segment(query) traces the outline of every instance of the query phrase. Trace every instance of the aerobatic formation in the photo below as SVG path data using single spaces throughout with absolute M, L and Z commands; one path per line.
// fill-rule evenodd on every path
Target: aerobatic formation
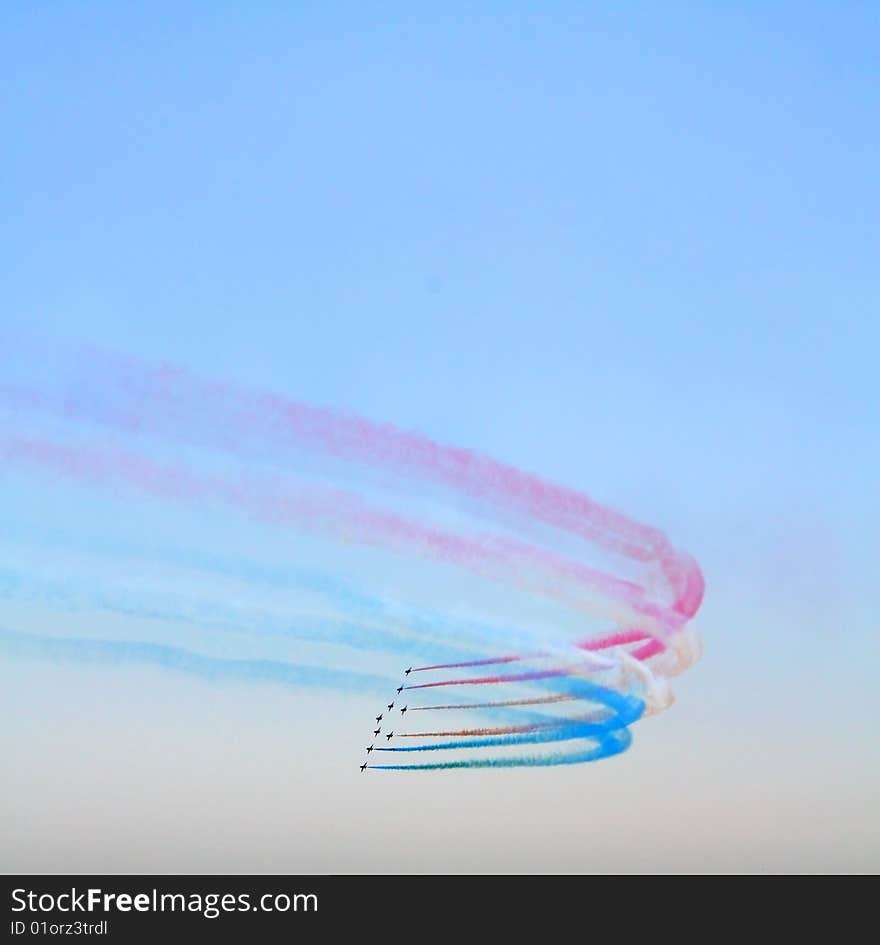
M 661 533 L 570 489 L 480 454 L 338 410 L 314 407 L 239 384 L 109 351 L 6 338 L 0 358 L 0 438 L 5 500 L 0 505 L 0 594 L 9 604 L 0 632 L 0 652 L 8 657 L 140 665 L 212 679 L 340 691 L 378 698 L 361 772 L 569 765 L 619 754 L 630 745 L 633 723 L 672 704 L 670 678 L 691 666 L 701 649 L 693 623 L 705 588 L 699 566 Z

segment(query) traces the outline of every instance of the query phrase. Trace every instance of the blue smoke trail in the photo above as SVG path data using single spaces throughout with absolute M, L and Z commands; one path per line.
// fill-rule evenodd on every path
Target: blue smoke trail
M 534 646 L 534 636 L 520 627 L 489 625 L 483 621 L 455 619 L 446 614 L 411 607 L 369 594 L 347 580 L 318 572 L 271 566 L 246 559 L 155 545 L 143 546 L 99 536 L 90 536 L 87 545 L 89 553 L 98 552 L 116 558 L 123 556 L 138 558 L 151 556 L 159 561 L 278 590 L 296 590 L 314 593 L 326 600 L 337 610 L 361 621 L 373 618 L 387 623 L 383 633 L 396 633 L 402 643 L 410 643 L 410 647 L 396 646 L 390 638 L 382 648 L 399 651 L 412 649 L 425 658 L 447 661 L 490 655 L 474 648 L 443 643 L 442 640 L 476 640 L 510 649 Z M 38 538 L 55 546 L 82 547 L 82 539 L 59 529 L 42 527 L 38 531 Z M 359 648 L 360 634 L 345 634 L 345 624 L 339 626 L 341 636 L 335 641 Z M 29 526 L 17 530 L 33 539 L 35 530 Z M 17 527 L 6 521 L 3 530 L 7 535 Z M 394 631 L 387 628 L 388 623 L 403 625 L 405 629 Z M 17 572 L 10 583 L 24 580 Z M 150 612 L 130 615 L 150 617 Z M 0 594 L 5 592 L 0 575 Z M 208 612 L 204 612 L 205 619 L 212 620 Z
M 628 729 L 622 728 L 605 733 L 594 747 L 568 752 L 554 752 L 549 754 L 516 756 L 453 761 L 396 765 L 367 765 L 372 770 L 419 771 L 430 771 L 462 769 L 530 767 L 547 767 L 583 763 L 595 761 L 622 753 L 630 746 L 632 739 Z
M 178 647 L 141 641 L 126 642 L 85 638 L 63 638 L 25 634 L 0 627 L 0 652 L 12 657 L 75 661 L 105 665 L 146 664 L 216 682 L 226 681 L 274 684 L 293 688 L 316 687 L 368 694 L 384 694 L 392 683 L 389 678 L 266 659 L 225 659 L 207 656 Z
M 50 581 L 0 567 L 0 597 L 44 604 L 68 610 L 97 610 L 147 620 L 172 621 L 197 627 L 251 633 L 260 636 L 274 636 L 296 641 L 333 644 L 364 650 L 411 651 L 431 654 L 431 658 L 464 658 L 462 650 L 434 643 L 419 645 L 408 634 L 367 624 L 309 616 L 282 617 L 271 613 L 167 594 L 151 594 L 126 590 L 114 592 L 79 580 L 75 586 L 68 582 Z
M 380 770 L 439 770 L 457 768 L 514 767 L 533 767 L 580 763 L 610 756 L 624 751 L 632 740 L 627 728 L 640 718 L 645 710 L 645 703 L 640 699 L 576 678 L 566 678 L 562 688 L 567 693 L 576 694 L 579 698 L 604 705 L 610 713 L 600 720 L 589 721 L 543 717 L 550 726 L 537 731 L 477 738 L 457 739 L 452 741 L 411 746 L 381 747 L 374 750 L 388 752 L 405 752 L 463 750 L 543 744 L 574 740 L 584 740 L 598 743 L 593 747 L 577 751 L 553 752 L 549 754 L 439 762 L 368 766 Z

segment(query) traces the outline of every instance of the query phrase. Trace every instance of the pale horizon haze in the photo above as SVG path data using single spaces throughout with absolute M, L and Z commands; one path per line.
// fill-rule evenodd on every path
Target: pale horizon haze
M 880 7 L 872 3 L 451 3 L 4 4 L 0 14 L 0 281 L 4 287 L 0 326 L 63 344 L 95 344 L 361 415 L 479 451 L 574 488 L 661 530 L 700 561 L 707 592 L 696 621 L 706 646 L 703 659 L 675 683 L 675 706 L 634 726 L 632 748 L 615 758 L 566 768 L 389 775 L 356 771 L 375 699 L 311 690 L 212 682 L 147 666 L 105 666 L 0 657 L 0 870 L 12 872 L 539 872 L 869 872 L 880 869 L 877 606 L 880 454 Z M 52 492 L 20 470 L 0 467 L 0 555 L 5 565 L 50 559 L 52 531 L 93 536 L 123 526 L 124 504 L 105 507 L 83 487 Z M 45 602 L 0 598 L 0 627 L 47 633 L 63 619 L 84 635 L 108 614 L 59 615 Z M 220 553 L 259 545 L 260 531 L 216 521 L 205 528 Z M 174 512 L 157 519 L 172 543 Z

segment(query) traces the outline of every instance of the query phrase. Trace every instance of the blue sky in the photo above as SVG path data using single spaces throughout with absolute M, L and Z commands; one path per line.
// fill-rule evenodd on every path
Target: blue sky
M 698 844 L 684 832 L 663 837 L 680 864 L 791 867 L 802 853 L 808 867 L 877 865 L 880 837 L 855 826 L 825 836 L 816 815 L 845 807 L 867 814 L 880 771 L 868 692 L 880 665 L 876 633 L 877 486 L 880 203 L 878 10 L 875 4 L 642 3 L 224 4 L 4 5 L 0 17 L 2 322 L 61 339 L 97 341 L 364 414 L 486 452 L 580 488 L 663 529 L 701 560 L 709 587 L 701 620 L 708 656 L 682 683 L 678 704 L 605 777 L 606 802 L 676 768 L 719 797 Z M 506 862 L 528 870 L 532 837 L 514 843 L 500 825 L 465 854 L 445 846 L 443 817 L 423 841 L 445 869 Z M 25 808 L 47 776 L 40 755 L 10 732 L 8 748 L 24 758 L 8 811 Z M 567 846 L 571 824 L 544 823 L 545 869 L 602 869 Z M 262 840 L 233 839 L 225 868 L 281 865 L 269 829 Z M 769 854 L 760 840 L 794 783 L 816 797 L 789 817 Z M 32 664 L 28 685 L 6 691 L 12 712 L 33 719 L 43 667 Z M 133 842 L 134 855 L 88 861 L 94 869 L 162 864 L 162 852 Z M 736 771 L 753 789 L 750 820 L 714 782 Z M 381 857 L 364 862 L 342 839 L 327 868 L 389 868 Z M 491 803 L 491 777 L 453 788 L 478 812 Z M 261 701 L 238 693 L 225 711 L 258 724 Z M 805 788 L 823 751 L 835 758 L 825 787 Z M 306 842 L 293 869 L 323 864 L 316 839 Z M 341 779 L 325 789 L 338 806 L 358 805 Z M 523 788 L 522 804 L 554 791 L 550 778 Z M 594 766 L 553 782 L 587 790 Z M 254 769 L 268 776 L 273 754 L 250 747 Z M 727 854 L 752 829 L 758 853 Z M 16 850 L 24 867 L 41 867 L 22 837 Z M 630 863 L 608 834 L 606 863 Z M 314 787 L 301 783 L 302 802 L 322 810 Z M 681 814 L 672 796 L 650 823 Z M 87 676 L 53 669 L 74 692 Z M 241 813 L 232 793 L 216 811 Z M 81 771 L 78 789 L 87 797 L 95 787 Z

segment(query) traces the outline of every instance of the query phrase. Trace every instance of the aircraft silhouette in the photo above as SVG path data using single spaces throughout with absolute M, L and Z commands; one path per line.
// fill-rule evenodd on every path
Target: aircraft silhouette
M 383 715 L 381 714 L 376 717 L 376 719 L 377 723 L 381 721 L 383 717 Z
M 394 733 L 392 730 L 392 732 L 386 735 L 386 739 L 390 740 L 391 736 L 392 737 Z
M 398 687 L 398 689 L 396 691 L 398 695 L 402 692 L 404 687 L 402 686 L 400 687 Z
M 366 762 L 360 766 L 360 769 L 362 773 L 363 773 L 367 766 L 367 762 Z
M 367 746 L 366 751 L 368 754 L 372 752 L 374 747 L 373 745 L 372 745 L 368 747 Z
M 390 710 L 394 707 L 394 702 L 393 702 L 389 704 L 388 705 L 387 707 L 389 711 Z
M 407 710 L 408 706 L 405 706 L 400 710 L 401 714 L 405 714 Z
M 381 728 L 382 727 L 379 727 L 375 730 L 374 730 L 373 734 L 376 735 L 380 734 Z
M 405 675 L 407 675 L 407 676 L 411 673 L 412 669 L 412 666 L 405 671 Z

